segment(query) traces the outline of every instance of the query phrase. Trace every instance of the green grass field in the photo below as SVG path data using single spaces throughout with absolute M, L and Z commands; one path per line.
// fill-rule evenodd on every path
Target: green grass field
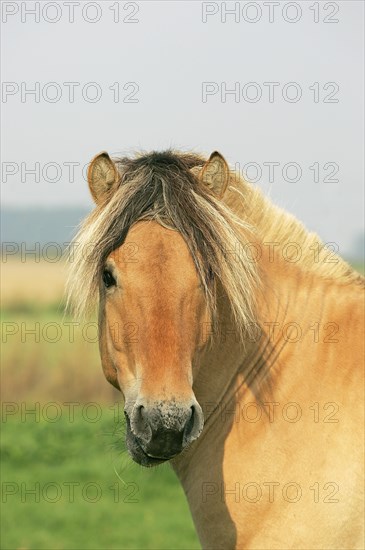
M 58 409 L 49 407 L 44 410 L 40 405 L 40 418 L 20 412 L 2 417 L 2 525 L 1 548 L 6 549 L 165 549 L 191 549 L 199 547 L 184 494 L 171 468 L 163 465 L 155 469 L 144 469 L 133 463 L 126 455 L 122 441 L 123 431 L 122 425 L 116 421 L 115 410 L 77 407 L 73 423 L 69 408 Z M 101 418 L 95 422 L 91 422 L 96 416 L 96 411 Z M 59 420 L 52 421 L 58 414 Z

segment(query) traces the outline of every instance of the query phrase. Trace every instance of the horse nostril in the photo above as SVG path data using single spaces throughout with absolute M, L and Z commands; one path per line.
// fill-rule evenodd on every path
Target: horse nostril
M 150 440 L 152 432 L 148 419 L 148 415 L 144 406 L 140 404 L 136 404 L 133 409 L 131 417 L 131 428 L 133 433 L 141 439 L 146 442 Z
M 145 417 L 144 406 L 142 405 L 140 405 L 135 407 L 133 416 L 134 418 L 134 422 L 136 426 L 137 427 L 141 427 L 145 421 Z
M 191 422 L 193 426 L 194 422 L 195 412 L 195 407 L 193 404 L 191 407 L 191 413 L 190 418 L 188 422 L 189 425 Z
M 185 425 L 183 441 L 185 446 L 193 441 L 198 438 L 203 428 L 204 422 L 204 418 L 203 413 L 198 403 L 196 403 L 190 407 L 190 411 L 191 410 L 189 419 Z
M 194 427 L 196 423 L 197 418 L 196 417 L 196 412 L 195 407 L 193 404 L 190 408 L 190 416 L 187 421 L 185 425 L 184 431 L 184 435 L 183 439 L 184 441 L 184 445 L 188 444 L 189 443 L 194 439 L 195 439 L 194 434 Z

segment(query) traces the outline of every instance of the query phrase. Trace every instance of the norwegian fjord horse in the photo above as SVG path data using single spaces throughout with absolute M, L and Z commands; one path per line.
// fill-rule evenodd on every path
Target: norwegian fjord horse
M 245 549 L 322 549 L 363 548 L 362 518 L 363 458 L 363 301 L 364 279 L 343 260 L 322 245 L 317 235 L 308 232 L 295 218 L 274 206 L 260 192 L 231 171 L 220 153 L 214 152 L 208 160 L 196 155 L 169 151 L 113 160 L 105 153 L 96 156 L 89 167 L 88 182 L 96 207 L 79 232 L 70 281 L 70 295 L 79 314 L 99 299 L 100 354 L 105 376 L 124 396 L 126 422 L 126 442 L 129 454 L 139 464 L 150 467 L 169 460 L 184 488 L 201 544 L 204 548 Z

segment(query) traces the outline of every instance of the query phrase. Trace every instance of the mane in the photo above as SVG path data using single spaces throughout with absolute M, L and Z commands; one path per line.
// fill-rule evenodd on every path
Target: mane
M 227 206 L 232 209 L 236 216 L 243 218 L 255 228 L 257 237 L 261 243 L 276 243 L 275 254 L 283 255 L 284 249 L 286 262 L 294 262 L 298 269 L 325 279 L 335 281 L 340 284 L 347 284 L 356 283 L 363 286 L 365 282 L 365 278 L 335 252 L 325 245 L 317 234 L 313 232 L 309 232 L 303 224 L 291 214 L 274 204 L 262 194 L 261 190 L 245 181 L 237 173 L 232 173 L 226 199 Z M 291 243 L 295 243 L 301 249 L 297 259 L 298 248 L 287 246 Z
M 156 152 L 115 160 L 120 176 L 116 191 L 105 206 L 97 206 L 85 220 L 71 245 L 72 253 L 67 302 L 76 316 L 83 316 L 93 310 L 98 300 L 100 280 L 106 260 L 111 252 L 122 245 L 131 226 L 140 220 L 153 220 L 180 233 L 188 246 L 205 291 L 206 299 L 212 315 L 213 322 L 217 320 L 216 296 L 218 280 L 228 298 L 235 323 L 242 336 L 247 335 L 254 324 L 255 317 L 254 290 L 259 283 L 256 266 L 244 250 L 239 254 L 234 253 L 238 242 L 247 243 L 253 240 L 253 229 L 241 219 L 223 202 L 217 199 L 197 177 L 197 171 L 205 164 L 205 159 L 195 154 L 168 151 L 160 153 Z
M 301 257 L 295 265 L 300 269 L 347 284 L 355 282 L 364 285 L 364 278 L 341 258 L 326 248 L 316 234 L 308 232 L 296 218 L 274 205 L 262 195 L 261 191 L 245 181 L 232 171 L 230 177 L 230 183 L 223 200 L 216 199 L 200 181 L 197 174 L 206 161 L 201 155 L 169 151 L 135 155 L 132 159 L 126 157 L 115 160 L 120 177 L 117 188 L 109 202 L 103 206 L 97 206 L 85 220 L 71 245 L 72 256 L 68 285 L 67 305 L 78 318 L 84 316 L 95 308 L 98 302 L 100 280 L 106 259 L 111 252 L 122 245 L 131 226 L 141 220 L 154 220 L 164 226 L 177 231 L 182 235 L 190 251 L 203 286 L 213 321 L 217 321 L 216 295 L 218 281 L 229 301 L 237 329 L 244 340 L 256 324 L 255 291 L 261 285 L 256 263 L 249 254 L 249 247 L 243 246 L 255 242 L 279 242 L 277 251 L 294 242 L 301 247 Z M 319 257 L 314 261 L 314 247 Z

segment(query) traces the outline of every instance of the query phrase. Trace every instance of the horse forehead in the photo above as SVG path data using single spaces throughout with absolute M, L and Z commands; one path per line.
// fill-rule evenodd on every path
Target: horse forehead
M 146 221 L 144 222 L 139 222 L 131 228 L 122 246 L 127 254 L 121 254 L 117 250 L 111 255 L 117 265 L 124 271 L 134 272 L 139 271 L 152 275 L 152 271 L 158 271 L 181 272 L 183 270 L 185 274 L 190 273 L 194 278 L 197 276 L 194 263 L 187 245 L 182 236 L 176 231 L 164 227 L 153 221 Z

